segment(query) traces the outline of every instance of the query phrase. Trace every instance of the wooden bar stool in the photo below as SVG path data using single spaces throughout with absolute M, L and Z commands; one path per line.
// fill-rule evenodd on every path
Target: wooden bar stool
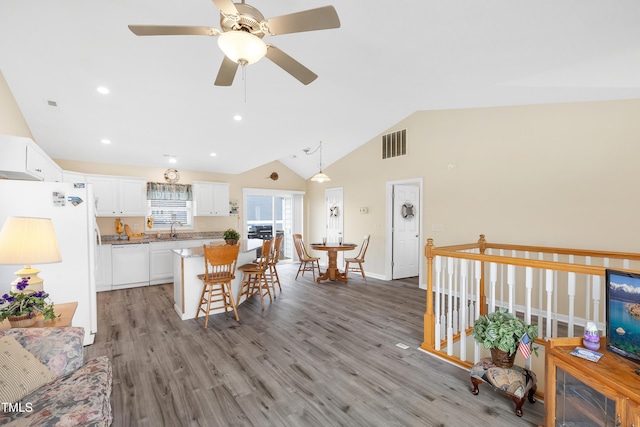
M 242 297 L 246 296 L 247 301 L 253 295 L 259 295 L 263 311 L 264 309 L 264 295 L 268 295 L 271 303 L 272 298 L 266 272 L 269 268 L 268 264 L 272 246 L 273 239 L 263 240 L 262 251 L 260 255 L 254 263 L 246 264 L 237 268 L 242 271 L 243 275 L 240 293 L 238 297 L 237 305 L 241 302 Z
M 196 315 L 196 320 L 201 310 L 205 315 L 205 320 L 204 327 L 207 328 L 208 324 L 209 315 L 212 310 L 224 308 L 226 314 L 230 307 L 233 311 L 238 322 L 239 318 L 231 289 L 231 282 L 235 277 L 236 266 L 239 250 L 239 245 L 224 245 L 210 246 L 204 245 L 204 251 L 205 273 L 197 276 L 203 281 L 203 288 L 199 306 Z
M 280 281 L 276 266 L 279 261 L 283 235 L 279 235 L 274 238 L 274 243 L 268 261 L 267 281 L 269 282 L 270 287 L 273 294 L 274 300 L 276 297 L 276 292 L 275 287 L 277 283 L 279 291 L 282 292 Z

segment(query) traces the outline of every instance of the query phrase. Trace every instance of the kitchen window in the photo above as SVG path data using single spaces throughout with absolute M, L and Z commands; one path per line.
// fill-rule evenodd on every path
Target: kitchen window
M 153 229 L 158 230 L 166 230 L 170 229 L 172 223 L 179 221 L 181 225 L 174 228 L 192 228 L 193 224 L 192 198 L 191 185 L 156 183 L 147 183 L 147 199 L 148 203 L 147 212 L 147 224 L 149 224 L 149 217 L 153 218 Z

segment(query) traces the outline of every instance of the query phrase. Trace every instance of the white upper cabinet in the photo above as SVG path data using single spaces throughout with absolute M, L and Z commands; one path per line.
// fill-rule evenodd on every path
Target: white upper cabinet
M 63 171 L 63 182 L 72 183 L 86 183 L 87 179 L 86 175 L 81 173 L 68 171 Z
M 137 178 L 114 177 L 102 175 L 87 175 L 87 182 L 93 184 L 97 207 L 96 212 L 97 216 L 146 216 L 146 180 Z
M 51 181 L 62 182 L 62 170 L 34 141 L 29 138 L 9 135 L 0 135 L 0 176 L 9 179 Z
M 229 216 L 229 183 L 208 182 L 194 181 L 192 185 L 195 216 Z

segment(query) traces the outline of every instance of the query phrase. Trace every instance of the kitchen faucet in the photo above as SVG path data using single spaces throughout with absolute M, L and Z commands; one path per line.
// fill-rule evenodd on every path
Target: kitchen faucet
M 179 221 L 173 221 L 171 224 L 170 233 L 170 237 L 173 238 L 177 238 L 177 234 L 174 234 L 174 225 L 177 224 L 181 226 L 182 226 L 182 223 Z

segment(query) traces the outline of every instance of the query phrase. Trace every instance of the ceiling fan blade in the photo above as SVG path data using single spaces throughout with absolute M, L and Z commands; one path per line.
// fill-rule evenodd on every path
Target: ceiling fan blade
M 272 45 L 268 44 L 267 49 L 266 57 L 287 72 L 304 84 L 307 85 L 315 80 L 318 76 L 310 70 L 300 63 L 279 49 Z
M 238 68 L 238 64 L 225 56 L 222 63 L 220 68 L 214 85 L 219 86 L 229 86 L 232 84 Z
M 213 2 L 219 10 L 223 13 L 227 15 L 234 15 L 238 14 L 238 11 L 232 0 L 213 0 Z
M 271 18 L 266 21 L 266 25 L 270 35 L 286 34 L 300 32 L 337 28 L 340 28 L 340 21 L 334 6 L 326 6 L 320 8 L 284 15 L 277 17 Z
M 179 35 L 195 35 L 216 36 L 220 34 L 220 31 L 216 28 L 200 26 L 176 26 L 154 25 L 128 25 L 130 31 L 139 36 Z

